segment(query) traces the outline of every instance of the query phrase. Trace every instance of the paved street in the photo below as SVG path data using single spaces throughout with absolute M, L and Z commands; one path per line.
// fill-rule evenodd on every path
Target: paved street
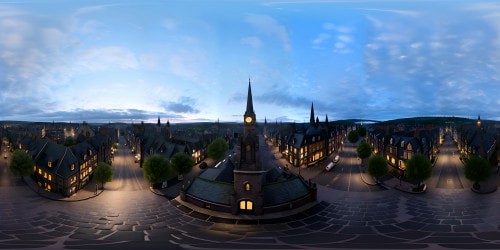
M 436 188 L 445 188 L 460 189 L 464 188 L 462 183 L 466 180 L 463 175 L 463 165 L 460 159 L 460 155 L 457 148 L 449 134 L 448 136 L 447 134 L 443 143 L 440 147 L 440 151 L 439 156 L 434 168 L 433 174 L 437 179 Z
M 242 220 L 230 223 L 222 219 L 201 214 L 181 206 L 176 202 L 149 192 L 137 164 L 131 164 L 132 155 L 121 145 L 114 159 L 115 178 L 101 195 L 89 200 L 74 202 L 51 201 L 39 196 L 24 185 L 0 186 L 0 249 L 18 249 L 33 248 L 52 249 L 56 248 L 77 249 L 130 249 L 134 248 L 165 249 L 185 248 L 190 249 L 219 249 L 223 248 L 240 249 L 353 249 L 410 249 L 414 248 L 433 249 L 473 248 L 478 249 L 500 249 L 500 192 L 484 195 L 479 195 L 466 188 L 430 188 L 431 192 L 422 195 L 408 194 L 392 189 L 381 192 L 361 192 L 351 189 L 353 185 L 352 178 L 350 191 L 318 185 L 318 205 L 304 212 L 277 220 L 246 221 Z M 356 159 L 349 160 L 353 152 L 347 146 L 341 156 L 340 175 L 348 175 L 347 168 L 350 164 L 355 164 Z M 333 179 L 328 183 L 335 184 L 338 180 Z

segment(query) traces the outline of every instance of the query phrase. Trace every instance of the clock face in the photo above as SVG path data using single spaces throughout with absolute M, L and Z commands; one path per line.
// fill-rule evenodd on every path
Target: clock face
M 252 117 L 246 117 L 245 120 L 246 123 L 251 123 L 252 121 Z

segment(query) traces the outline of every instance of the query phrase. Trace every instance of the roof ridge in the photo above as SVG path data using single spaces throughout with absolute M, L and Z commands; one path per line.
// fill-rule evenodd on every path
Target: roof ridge
M 43 152 L 45 148 L 48 143 L 48 142 L 46 139 L 45 142 L 42 148 L 35 157 L 34 161 L 36 162 L 41 153 Z
M 56 173 L 59 169 L 61 165 L 63 160 L 65 157 L 67 153 L 68 147 L 65 147 L 65 151 L 63 155 L 59 160 L 59 162 L 55 170 Z

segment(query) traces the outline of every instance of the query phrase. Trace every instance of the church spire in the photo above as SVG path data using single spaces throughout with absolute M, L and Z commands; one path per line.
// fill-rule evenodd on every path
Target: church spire
M 312 127 L 315 123 L 315 121 L 314 108 L 313 103 L 311 103 L 311 109 L 310 120 L 310 124 Z
M 161 126 L 160 119 L 159 115 L 158 117 L 157 124 L 158 127 Z
M 481 127 L 481 122 L 480 115 L 478 115 L 478 118 L 476 124 L 477 124 L 477 128 L 480 129 Z
M 251 88 L 250 77 L 249 80 L 248 90 L 247 101 L 247 105 L 245 113 L 245 115 L 249 115 L 254 114 L 253 104 Z

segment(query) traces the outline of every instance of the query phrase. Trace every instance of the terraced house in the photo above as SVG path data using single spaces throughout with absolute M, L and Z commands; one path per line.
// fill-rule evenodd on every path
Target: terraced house
M 280 151 L 285 159 L 292 165 L 296 167 L 303 166 L 313 165 L 324 159 L 340 148 L 344 137 L 345 137 L 345 131 L 341 128 L 329 124 L 328 115 L 326 115 L 324 123 L 320 123 L 319 118 L 314 116 L 314 106 L 312 103 L 311 108 L 310 122 L 308 127 L 302 126 L 299 129 L 295 123 L 292 124 L 288 133 L 280 133 L 281 138 L 271 138 L 271 140 L 277 141 Z
M 441 137 L 439 128 L 435 127 L 426 127 L 422 128 L 417 126 L 407 128 L 403 126 L 398 127 L 394 127 L 390 125 L 374 125 L 367 128 L 368 134 L 366 140 L 372 146 L 374 153 L 384 156 L 388 162 L 390 166 L 401 171 L 405 171 L 406 167 L 405 162 L 410 159 L 415 153 L 420 153 L 426 156 L 433 162 L 436 158 Z
M 467 158 L 472 155 L 479 156 L 490 161 L 494 166 L 500 161 L 500 128 L 496 127 L 492 124 L 482 122 L 479 115 L 475 125 L 468 125 L 456 126 L 451 129 L 452 136 L 463 157 Z

